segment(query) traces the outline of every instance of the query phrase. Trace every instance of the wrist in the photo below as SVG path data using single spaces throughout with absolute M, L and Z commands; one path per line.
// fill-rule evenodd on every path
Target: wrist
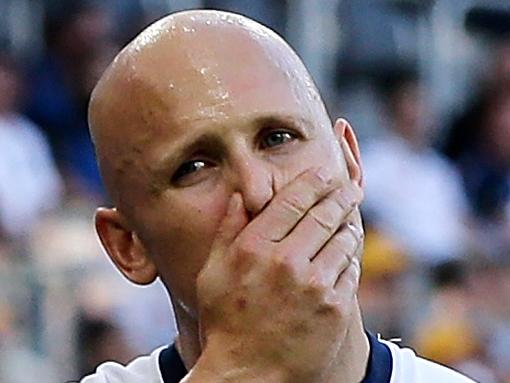
M 207 382 L 222 383 L 284 383 L 289 382 L 287 375 L 282 367 L 261 362 L 257 363 L 254 358 L 243 358 L 237 350 L 241 349 L 242 345 L 234 345 L 224 340 L 220 340 L 219 337 L 213 337 L 213 339 L 209 338 L 206 346 L 197 362 L 183 382 L 190 383 L 209 383 Z

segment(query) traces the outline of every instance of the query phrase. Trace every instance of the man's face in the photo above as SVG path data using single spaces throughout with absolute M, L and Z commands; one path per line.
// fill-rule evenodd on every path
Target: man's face
M 326 167 L 349 180 L 341 146 L 329 119 L 316 94 L 307 82 L 303 69 L 297 65 L 297 60 L 278 46 L 266 46 L 241 34 L 221 29 L 209 33 L 207 42 L 188 37 L 185 33 L 174 39 L 174 43 L 187 47 L 179 56 L 172 47 L 152 47 L 158 56 L 146 55 L 128 61 L 130 80 L 120 87 L 126 102 L 132 102 L 132 106 L 117 106 L 111 109 L 111 123 L 120 124 L 130 138 L 118 151 L 117 162 L 111 167 L 122 179 L 118 184 L 123 190 L 118 207 L 128 218 L 146 250 L 156 265 L 160 276 L 171 292 L 174 303 L 186 307 L 191 315 L 196 315 L 195 279 L 207 259 L 218 228 L 225 214 L 228 202 L 234 191 L 241 194 L 249 217 L 254 218 L 281 188 L 301 173 L 312 167 Z

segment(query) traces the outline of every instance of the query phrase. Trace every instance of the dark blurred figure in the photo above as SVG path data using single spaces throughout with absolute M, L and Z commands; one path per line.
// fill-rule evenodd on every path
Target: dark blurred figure
M 31 381 L 46 383 L 56 381 L 55 370 L 50 362 L 35 351 L 33 347 L 38 341 L 30 330 L 38 318 L 34 315 L 39 303 L 37 293 L 33 295 L 32 286 L 39 286 L 34 279 L 28 281 L 33 254 L 28 254 L 24 251 L 28 238 L 45 213 L 58 205 L 61 195 L 61 180 L 53 161 L 50 149 L 45 137 L 38 127 L 20 112 L 20 102 L 23 98 L 24 90 L 22 73 L 17 62 L 7 52 L 0 52 L 0 381 L 23 383 Z M 25 366 L 30 366 L 29 372 Z
M 90 316 L 89 314 L 81 313 L 77 321 L 76 334 L 76 355 L 78 376 L 82 376 L 93 373 L 98 365 L 106 361 L 115 361 L 126 365 L 133 356 L 133 353 L 128 346 L 123 334 L 117 326 L 110 320 L 106 318 Z
M 399 243 L 407 254 L 418 264 L 431 266 L 463 255 L 466 231 L 464 224 L 466 208 L 460 178 L 455 169 L 444 157 L 430 146 L 433 130 L 429 123 L 427 105 L 425 101 L 424 91 L 414 71 L 401 70 L 387 75 L 382 83 L 382 97 L 386 105 L 387 129 L 382 137 L 365 143 L 363 152 L 366 186 L 365 212 L 379 231 Z
M 286 36 L 287 12 L 288 2 L 285 0 L 259 0 L 255 1 L 251 0 L 204 0 L 203 3 L 204 8 L 223 10 L 242 14 L 261 22 L 277 32 L 282 36 Z
M 415 343 L 418 352 L 430 359 L 455 368 L 479 382 L 490 383 L 495 383 L 499 381 L 494 373 L 494 369 L 487 357 L 487 347 L 490 343 L 473 314 L 479 309 L 468 279 L 469 274 L 465 262 L 452 261 L 432 268 L 431 277 L 433 291 L 428 314 L 422 316 L 416 328 Z
M 409 267 L 409 260 L 407 256 L 397 245 L 394 241 L 372 228 L 370 222 L 364 221 L 366 235 L 362 263 L 362 274 L 359 295 L 360 303 L 362 308 L 365 325 L 369 331 L 380 334 L 387 339 L 403 337 L 406 329 L 405 319 L 402 314 L 409 299 L 407 290 L 403 288 L 403 280 Z
M 507 255 L 506 259 L 497 257 L 492 259 L 473 262 L 471 269 L 468 275 L 469 299 L 474 309 L 471 316 L 475 321 L 477 330 L 482 337 L 486 350 L 486 357 L 495 372 L 499 377 L 501 382 L 510 382 L 510 259 Z
M 495 54 L 492 59 L 492 63 L 486 73 L 486 77 L 482 79 L 481 89 L 472 97 L 471 102 L 465 110 L 455 119 L 450 131 L 444 147 L 445 153 L 454 160 L 458 160 L 465 153 L 474 150 L 477 144 L 477 140 L 482 133 L 484 123 L 494 97 L 496 94 L 510 90 L 510 35 L 507 39 L 503 39 L 494 50 Z
M 111 21 L 108 13 L 95 2 L 79 0 L 54 3 L 54 7 L 49 7 L 45 23 L 46 54 L 32 72 L 30 97 L 28 105 L 28 113 L 31 118 L 43 127 L 49 136 L 55 155 L 63 172 L 71 192 L 76 191 L 90 195 L 102 195 L 102 187 L 95 162 L 93 149 L 89 138 L 86 119 L 88 99 L 93 85 L 117 49 L 111 37 Z
M 445 153 L 455 161 L 463 177 L 465 191 L 468 197 L 474 221 L 474 230 L 477 235 L 475 243 L 481 243 L 483 248 L 477 250 L 487 256 L 508 257 L 510 246 L 510 36 L 499 43 L 491 69 L 487 72 L 489 76 L 484 80 L 482 89 L 472 103 L 454 122 L 445 146 Z
M 48 144 L 45 137 L 36 125 L 20 113 L 20 103 L 23 93 L 23 82 L 21 73 L 17 64 L 8 54 L 0 52 L 0 241 L 12 241 L 25 238 L 29 235 L 33 227 L 44 212 L 56 206 L 60 200 L 61 194 L 61 182 L 60 177 L 55 167 Z M 0 258 L 2 253 L 0 244 Z

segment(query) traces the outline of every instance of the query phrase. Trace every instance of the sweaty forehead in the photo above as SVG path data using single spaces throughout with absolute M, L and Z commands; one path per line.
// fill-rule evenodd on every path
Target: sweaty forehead
M 203 12 L 192 16 L 168 17 L 154 24 L 142 33 L 119 54 L 98 84 L 92 98 L 90 110 L 91 129 L 95 139 L 100 161 L 116 162 L 115 169 L 122 163 L 132 163 L 135 159 L 125 160 L 126 155 L 132 156 L 144 150 L 143 146 L 155 144 L 164 137 L 178 135 L 204 123 L 219 125 L 251 115 L 291 115 L 324 124 L 328 123 L 322 102 L 308 73 L 298 57 L 279 36 L 266 28 L 244 17 L 221 13 Z
M 292 50 L 276 34 L 245 18 L 229 15 L 227 19 L 208 16 L 192 17 L 160 22 L 151 27 L 125 49 L 113 65 L 113 69 L 125 90 L 120 94 L 125 96 L 126 92 L 151 93 L 151 97 L 120 97 L 117 101 L 130 104 L 136 99 L 135 112 L 148 106 L 146 101 L 156 97 L 172 110 L 174 118 L 195 120 L 227 117 L 245 112 L 257 112 L 266 109 L 280 109 L 292 114 L 292 109 L 305 110 L 318 96 L 306 70 Z M 260 97 L 264 91 L 267 97 Z

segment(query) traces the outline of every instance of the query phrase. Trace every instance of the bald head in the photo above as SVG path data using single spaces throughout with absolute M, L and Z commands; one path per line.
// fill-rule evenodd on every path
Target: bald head
M 196 10 L 172 14 L 151 25 L 121 51 L 103 75 L 92 94 L 89 111 L 89 123 L 104 181 L 115 203 L 122 206 L 130 199 L 124 196 L 132 187 L 134 174 L 150 173 L 154 158 L 145 157 L 148 146 L 155 146 L 168 131 L 189 127 L 193 124 L 215 123 L 220 125 L 231 122 L 236 123 L 238 117 L 270 112 L 274 114 L 289 115 L 298 109 L 303 117 L 323 126 L 330 124 L 321 99 L 306 69 L 294 51 L 273 31 L 243 16 L 215 11 Z M 157 185 L 151 184 L 151 188 L 157 191 Z M 261 99 L 261 92 L 268 95 Z
M 353 131 L 344 119 L 337 120 L 333 127 L 311 78 L 301 61 L 288 45 L 272 31 L 242 16 L 212 11 L 189 11 L 169 16 L 153 24 L 122 50 L 100 80 L 93 93 L 89 113 L 90 125 L 103 178 L 117 208 L 99 209 L 96 215 L 96 228 L 103 244 L 115 264 L 132 281 L 143 284 L 152 282 L 158 274 L 171 292 L 176 311 L 197 319 L 196 278 L 208 258 L 232 196 L 240 195 L 244 209 L 239 215 L 239 220 L 255 219 L 287 185 L 311 168 L 324 168 L 342 182 L 360 182 L 359 152 Z

